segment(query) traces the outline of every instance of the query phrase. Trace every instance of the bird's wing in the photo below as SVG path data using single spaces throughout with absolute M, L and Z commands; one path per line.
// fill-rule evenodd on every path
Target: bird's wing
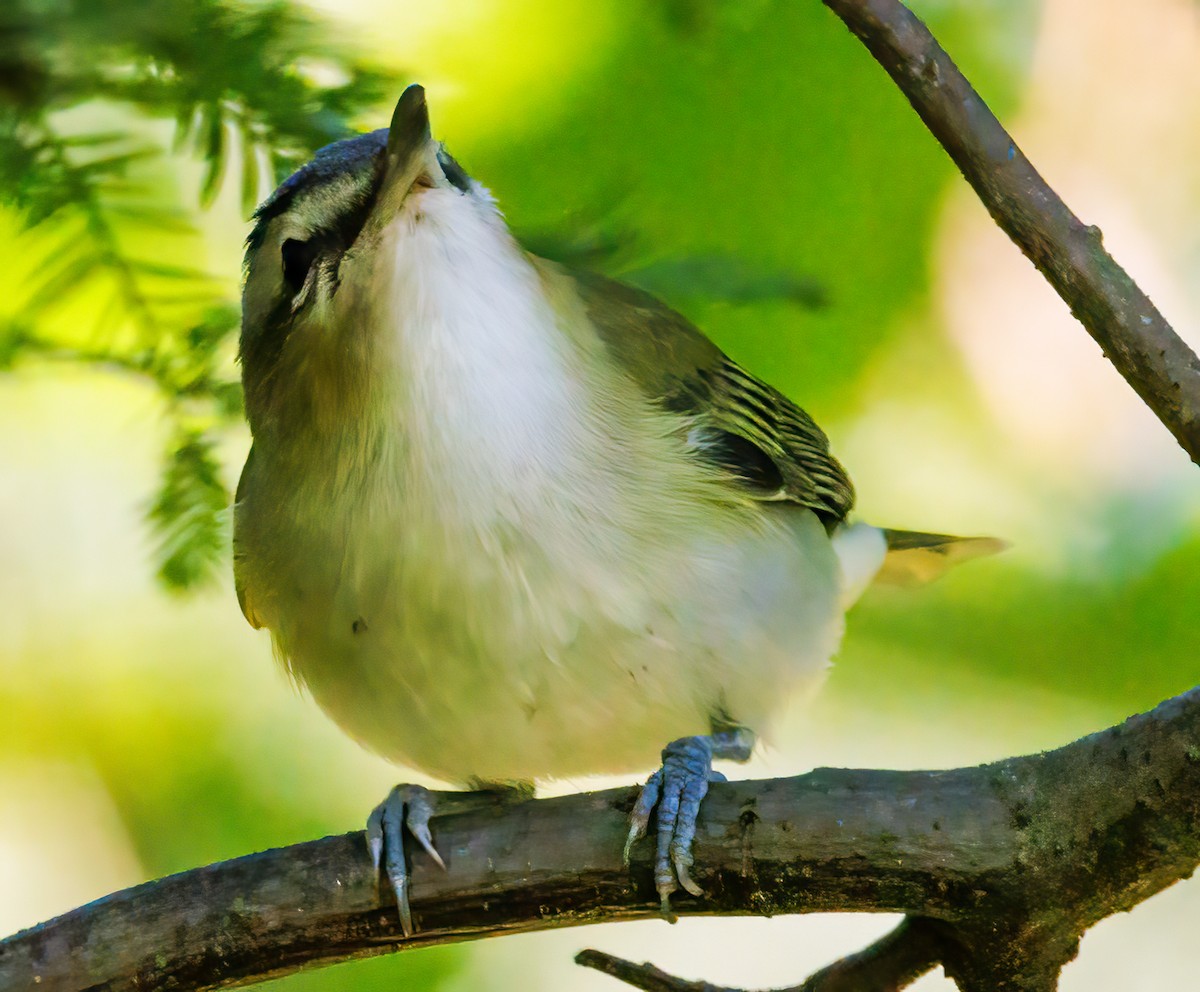
M 844 469 L 830 453 L 828 438 L 810 417 L 784 395 L 742 369 L 686 319 L 647 293 L 593 274 L 574 273 L 583 304 L 612 358 L 648 395 L 668 410 L 689 417 L 695 423 L 688 437 L 698 456 L 738 479 L 756 499 L 796 503 L 814 510 L 830 530 L 844 519 L 853 505 L 854 489 Z
M 239 543 L 236 523 L 237 519 L 238 505 L 242 502 L 248 475 L 250 474 L 254 456 L 254 449 L 252 445 L 241 475 L 235 496 L 234 511 L 235 524 L 233 542 L 233 558 L 235 589 L 240 608 L 252 628 L 259 629 L 264 625 L 254 609 L 249 591 L 246 585 L 246 578 L 242 556 L 239 552 Z

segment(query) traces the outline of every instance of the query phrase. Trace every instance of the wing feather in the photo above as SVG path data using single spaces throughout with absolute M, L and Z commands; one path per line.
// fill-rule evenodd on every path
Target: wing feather
M 828 438 L 807 413 L 778 391 L 737 365 L 685 318 L 645 292 L 593 274 L 571 273 L 578 282 L 580 296 L 610 355 L 649 396 L 667 409 L 690 418 L 695 425 L 689 437 L 699 457 L 739 479 L 756 498 L 791 502 L 813 509 L 830 530 L 845 518 L 854 504 L 854 489 L 842 465 L 830 454 Z
M 246 619 L 253 628 L 261 629 L 263 624 L 254 607 L 251 593 L 247 586 L 243 558 L 240 552 L 237 522 L 238 506 L 243 500 L 247 477 L 253 471 L 254 447 L 252 446 L 241 474 L 235 496 L 234 508 L 235 522 L 233 541 L 233 557 L 235 589 L 239 605 Z

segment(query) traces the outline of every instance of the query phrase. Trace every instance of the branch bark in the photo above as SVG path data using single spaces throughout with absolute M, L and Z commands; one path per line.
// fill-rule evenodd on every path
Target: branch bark
M 1046 278 L 1132 388 L 1174 436 L 1193 461 L 1200 465 L 1200 361 L 1126 272 L 1103 248 L 1100 228 L 1083 224 L 1043 179 L 921 21 L 898 0 L 822 0 L 863 43 L 904 94 L 932 134 L 945 149 L 997 223 Z
M 1200 688 L 1114 727 L 1048 753 L 955 770 L 900 772 L 820 769 L 798 778 L 713 784 L 702 812 L 695 849 L 705 898 L 676 898 L 679 914 L 761 915 L 824 911 L 888 911 L 938 921 L 941 963 L 963 989 L 1048 989 L 1085 928 L 1191 874 L 1200 859 Z M 0 942 L 0 989 L 52 992 L 214 989 L 278 976 L 305 966 L 438 943 L 594 922 L 655 917 L 657 911 L 649 846 L 641 844 L 629 871 L 620 863 L 627 816 L 636 792 L 633 788 L 457 811 L 452 793 L 433 823 L 436 843 L 449 864 L 445 874 L 417 855 L 412 890 L 418 934 L 404 941 L 394 907 L 382 902 L 361 831 L 200 868 L 120 892 Z M 912 969 L 913 957 L 891 951 L 897 965 Z

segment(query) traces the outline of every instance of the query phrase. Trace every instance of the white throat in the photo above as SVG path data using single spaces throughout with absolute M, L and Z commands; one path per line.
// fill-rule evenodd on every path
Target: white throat
M 409 479 L 428 480 L 442 490 L 438 499 L 455 503 L 484 481 L 493 489 L 486 500 L 494 513 L 496 496 L 508 493 L 527 500 L 561 477 L 566 462 L 588 457 L 590 436 L 588 390 L 536 269 L 497 216 L 485 216 L 478 203 L 447 189 L 426 192 L 384 232 L 372 288 L 374 333 L 385 333 L 378 351 L 384 373 L 392 376 L 397 418 L 408 442 Z

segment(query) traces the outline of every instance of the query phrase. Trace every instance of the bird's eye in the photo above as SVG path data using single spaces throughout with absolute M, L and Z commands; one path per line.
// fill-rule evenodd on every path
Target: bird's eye
M 438 161 L 447 180 L 456 188 L 465 194 L 469 191 L 470 180 L 465 171 L 453 157 L 443 150 L 439 150 L 437 155 Z
M 294 292 L 298 292 L 303 287 L 309 271 L 318 254 L 318 247 L 315 240 L 304 241 L 290 238 L 283 241 L 281 251 L 284 279 Z

